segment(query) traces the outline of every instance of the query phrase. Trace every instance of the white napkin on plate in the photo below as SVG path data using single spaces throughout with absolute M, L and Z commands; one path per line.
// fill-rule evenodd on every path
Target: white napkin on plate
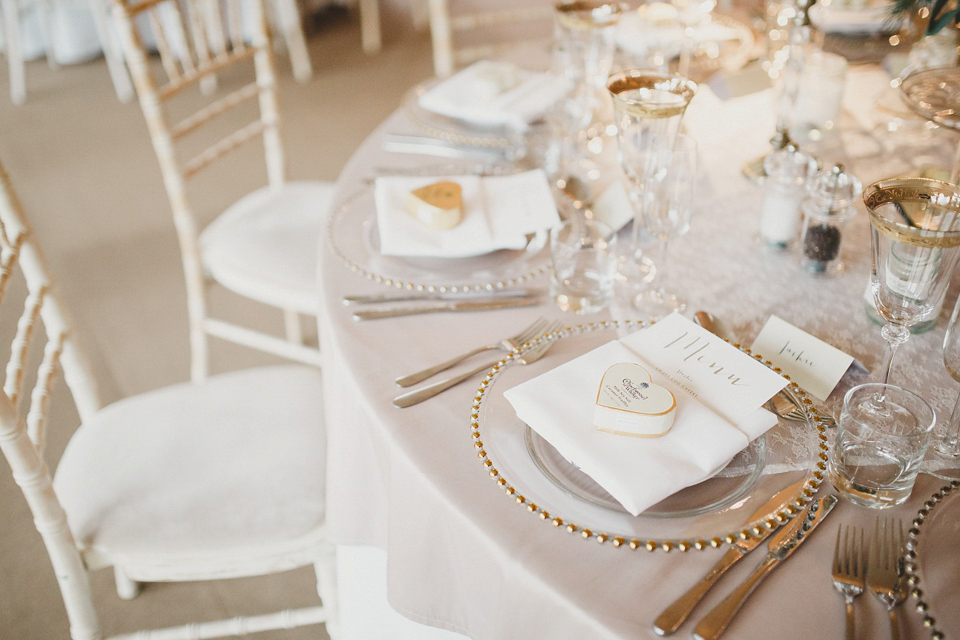
M 484 127 L 507 127 L 522 131 L 530 123 L 543 116 L 570 88 L 565 80 L 545 73 L 537 73 L 521 69 L 507 62 L 479 61 L 439 83 L 419 97 L 418 102 L 422 109 Z
M 377 177 L 374 190 L 381 254 L 392 256 L 457 258 L 475 256 L 502 249 L 523 249 L 528 243 L 527 235 L 559 225 L 560 219 L 544 170 L 538 169 L 518 174 L 503 176 Z M 407 194 L 415 189 L 443 180 L 457 183 L 461 186 L 463 219 L 458 226 L 447 230 L 430 229 L 406 211 Z
M 763 409 L 758 409 L 737 425 L 730 424 L 644 363 L 634 352 L 619 342 L 613 341 L 548 372 L 506 391 L 505 396 L 515 409 L 518 417 L 554 446 L 558 452 L 590 476 L 633 515 L 637 515 L 675 492 L 709 478 L 721 469 L 752 440 L 777 423 L 776 416 Z M 593 425 L 594 406 L 600 381 L 608 367 L 619 362 L 634 362 L 650 372 L 654 383 L 668 388 L 677 397 L 677 412 L 672 430 L 660 438 L 640 438 L 616 435 L 597 430 Z

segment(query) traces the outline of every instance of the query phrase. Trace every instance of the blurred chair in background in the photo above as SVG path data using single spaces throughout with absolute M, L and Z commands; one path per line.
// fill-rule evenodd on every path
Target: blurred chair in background
M 200 0 L 145 0 L 141 2 L 114 0 L 114 15 L 163 177 L 180 245 L 187 286 L 191 349 L 191 378 L 197 382 L 209 372 L 208 339 L 210 335 L 319 367 L 319 349 L 303 343 L 300 314 L 315 318 L 319 307 L 315 278 L 317 244 L 334 189 L 332 183 L 317 181 L 286 182 L 274 61 L 262 0 L 242 3 L 252 14 L 242 15 L 240 1 L 211 2 Z M 189 179 L 255 138 L 263 141 L 268 186 L 252 191 L 233 204 L 202 230 L 186 187 Z M 207 286 L 214 282 L 249 299 L 283 310 L 286 339 L 208 315 Z M 218 99 L 211 97 L 198 109 L 191 102 L 189 115 L 178 114 L 173 103 L 190 88 L 240 67 L 252 67 L 254 80 Z M 162 65 L 152 65 L 136 28 L 136 18 L 145 15 L 154 34 Z M 188 142 L 195 145 L 202 133 L 216 140 L 196 153 L 185 153 Z M 235 129 L 234 121 L 244 117 L 243 106 L 255 112 L 246 123 Z M 213 190 L 236 186 L 228 177 Z M 244 34 L 244 24 L 252 25 L 253 34 L 249 42 Z
M 523 3 L 486 0 L 428 0 L 429 18 L 433 48 L 435 74 L 439 77 L 449 76 L 455 70 L 466 66 L 475 61 L 495 57 L 504 51 L 529 41 L 548 36 L 552 33 L 554 3 L 547 0 L 527 0 Z

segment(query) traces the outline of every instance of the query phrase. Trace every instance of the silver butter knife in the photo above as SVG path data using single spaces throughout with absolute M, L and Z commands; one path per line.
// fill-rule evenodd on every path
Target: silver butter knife
M 512 298 L 542 295 L 544 290 L 529 288 L 520 289 L 485 290 L 471 292 L 425 293 L 409 292 L 411 293 L 344 296 L 342 300 L 345 306 L 391 302 L 414 301 L 451 301 Z
M 386 318 L 429 313 L 491 310 L 532 306 L 539 304 L 542 300 L 538 296 L 516 298 L 441 302 L 433 305 L 386 309 L 382 310 L 368 310 L 358 311 L 353 314 L 354 321 Z
M 665 636 L 674 633 L 687 618 L 695 607 L 716 582 L 726 571 L 773 534 L 775 529 L 769 529 L 764 534 L 745 540 L 738 540 L 705 576 L 659 615 L 654 622 L 653 629 L 659 635 Z M 802 489 L 806 480 L 800 480 L 795 483 L 779 491 L 749 517 L 748 522 L 753 522 L 762 519 L 783 505 Z
M 778 566 L 796 550 L 831 511 L 838 501 L 836 494 L 828 494 L 813 503 L 789 525 L 782 528 L 770 539 L 767 555 L 754 572 L 738 587 L 698 623 L 694 631 L 694 638 L 701 640 L 716 640 L 724 631 L 750 595 L 770 572 Z

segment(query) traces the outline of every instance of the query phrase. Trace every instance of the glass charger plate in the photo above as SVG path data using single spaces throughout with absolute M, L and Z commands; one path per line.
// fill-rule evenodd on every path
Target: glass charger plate
M 932 640 L 941 640 L 946 637 L 953 637 L 957 629 L 948 629 L 936 618 L 956 605 L 956 595 L 960 589 L 960 556 L 957 552 L 960 541 L 960 481 L 953 481 L 935 493 L 921 508 L 908 533 L 906 561 L 904 567 L 912 597 L 917 601 L 916 609 L 924 616 L 924 626 L 930 629 Z
M 822 420 L 807 408 L 810 404 L 803 392 L 792 382 L 789 387 L 804 409 L 806 421 L 792 422 L 782 419 L 760 441 L 749 447 L 714 477 L 671 496 L 638 517 L 631 516 L 594 483 L 550 449 L 537 435 L 527 435 L 528 427 L 519 420 L 503 394 L 505 390 L 587 352 L 617 337 L 619 331 L 633 332 L 645 326 L 641 322 L 623 321 L 571 326 L 536 339 L 528 348 L 545 340 L 556 342 L 546 357 L 528 366 L 519 366 L 518 359 L 525 349 L 508 356 L 483 380 L 475 400 L 471 423 L 480 459 L 490 475 L 511 499 L 541 520 L 575 535 L 618 547 L 656 549 L 706 549 L 761 534 L 795 515 L 817 490 L 823 478 L 826 465 L 826 435 Z M 778 504 L 760 509 L 775 493 L 793 485 L 794 489 Z
M 730 38 L 718 40 L 706 38 L 697 42 L 691 58 L 689 76 L 697 82 L 703 82 L 711 75 L 719 70 L 734 71 L 741 69 L 753 56 L 756 42 L 753 31 L 748 24 L 732 16 L 715 13 L 710 16 L 711 23 L 728 29 Z M 645 60 L 638 60 L 639 54 L 622 45 L 618 47 L 617 57 L 620 67 L 645 66 Z M 619 27 L 618 39 L 639 38 L 647 37 L 632 18 L 621 20 Z M 679 51 L 681 43 L 677 41 L 667 45 Z M 680 53 L 670 52 L 672 59 L 676 59 Z
M 951 67 L 924 70 L 908 75 L 900 86 L 901 95 L 908 106 L 918 114 L 942 126 L 953 129 L 960 129 L 960 69 Z
M 501 250 L 467 258 L 439 258 L 386 256 L 381 254 L 373 189 L 367 188 L 350 198 L 331 215 L 328 227 L 328 241 L 336 256 L 353 271 L 372 281 L 392 287 L 427 292 L 455 292 L 492 290 L 513 286 L 539 276 L 550 267 L 549 232 L 544 230 L 530 236 L 526 248 L 518 250 Z

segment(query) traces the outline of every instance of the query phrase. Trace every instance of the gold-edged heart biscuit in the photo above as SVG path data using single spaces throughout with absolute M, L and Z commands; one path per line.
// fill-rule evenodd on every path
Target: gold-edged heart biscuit
M 444 230 L 454 228 L 462 221 L 462 188 L 458 183 L 450 181 L 439 181 L 414 190 L 407 194 L 407 211 L 425 225 L 433 229 Z
M 653 383 L 651 375 L 646 369 L 636 363 L 618 363 L 609 367 L 604 374 L 597 394 L 594 420 L 596 429 L 606 432 L 636 437 L 659 437 L 668 432 L 673 425 L 677 405 L 675 396 L 667 389 Z

